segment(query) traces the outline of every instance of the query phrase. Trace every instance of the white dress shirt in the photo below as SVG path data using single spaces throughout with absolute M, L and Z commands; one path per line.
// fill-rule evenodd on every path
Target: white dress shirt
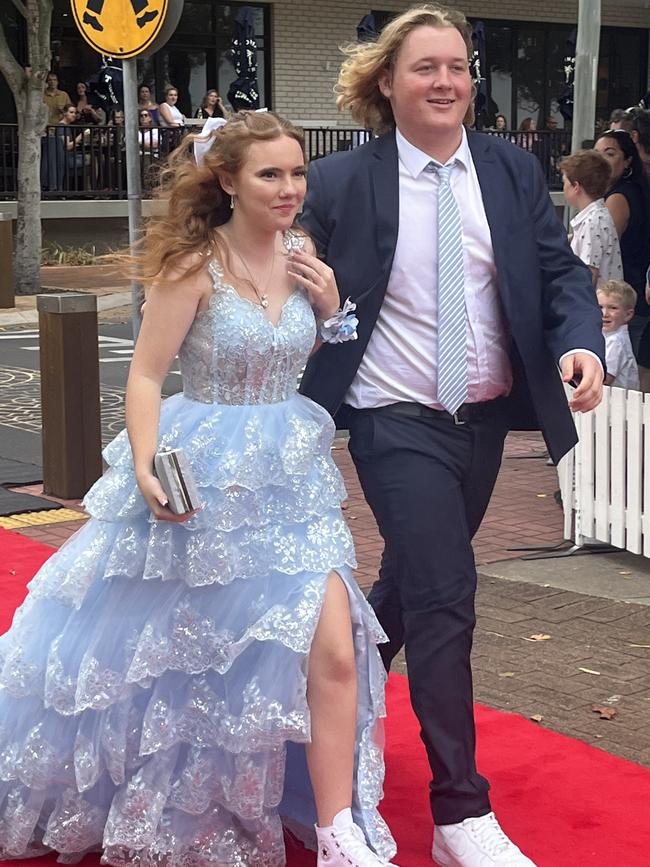
M 640 390 L 638 367 L 632 350 L 627 323 L 612 332 L 604 332 L 606 351 L 606 360 L 607 372 L 613 376 L 614 380 L 610 385 L 631 390 Z
M 373 408 L 401 401 L 415 402 L 434 408 L 441 408 L 437 400 L 437 207 L 439 180 L 437 173 L 423 171 L 429 163 L 440 164 L 411 144 L 396 130 L 399 161 L 399 228 L 394 260 L 383 304 L 360 366 L 344 400 L 355 408 Z M 450 183 L 461 214 L 464 263 L 468 373 L 468 403 L 480 402 L 508 394 L 513 383 L 508 351 L 508 338 L 497 289 L 495 265 L 490 233 L 477 175 L 463 127 L 462 143 L 446 165 L 453 164 Z
M 619 239 L 612 217 L 603 199 L 601 198 L 592 202 L 570 221 L 573 232 L 571 243 L 572 250 L 585 264 L 598 270 L 598 283 L 611 280 L 623 280 L 623 269 Z

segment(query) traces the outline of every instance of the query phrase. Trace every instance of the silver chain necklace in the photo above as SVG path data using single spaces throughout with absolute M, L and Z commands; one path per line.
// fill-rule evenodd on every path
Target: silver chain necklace
M 259 306 L 265 309 L 269 307 L 268 289 L 271 278 L 273 274 L 276 252 L 274 248 L 270 264 L 269 273 L 263 291 L 260 291 L 245 260 L 236 248 L 231 244 L 231 248 L 244 267 L 249 279 L 250 284 L 254 291 L 258 301 Z

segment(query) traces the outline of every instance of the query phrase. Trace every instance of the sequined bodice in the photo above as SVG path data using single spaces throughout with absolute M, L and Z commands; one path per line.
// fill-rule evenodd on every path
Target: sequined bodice
M 184 396 L 199 402 L 235 405 L 274 403 L 288 399 L 296 392 L 298 376 L 306 361 L 316 339 L 316 322 L 304 290 L 297 290 L 286 301 L 277 325 L 272 324 L 263 308 L 238 294 L 235 289 L 224 282 L 222 270 L 215 260 L 208 266 L 215 287 L 207 309 L 198 313 L 179 351 Z

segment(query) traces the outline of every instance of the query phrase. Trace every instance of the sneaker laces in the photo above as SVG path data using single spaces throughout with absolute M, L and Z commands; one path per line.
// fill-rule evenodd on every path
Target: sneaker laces
M 336 831 L 335 836 L 340 843 L 345 852 L 346 856 L 355 858 L 360 860 L 364 867 L 385 867 L 386 862 L 380 860 L 372 850 L 368 846 L 362 830 L 355 824 Z
M 495 817 L 494 813 L 490 813 L 486 815 L 478 818 L 472 818 L 465 820 L 462 824 L 465 826 L 469 826 L 469 830 L 480 846 L 489 856 L 493 858 L 501 854 L 509 849 L 515 849 L 514 845 L 504 832 Z

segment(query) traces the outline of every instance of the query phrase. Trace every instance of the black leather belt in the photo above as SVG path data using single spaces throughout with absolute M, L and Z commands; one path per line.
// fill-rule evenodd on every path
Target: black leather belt
M 499 397 L 488 401 L 464 404 L 453 414 L 441 409 L 434 409 L 418 403 L 406 402 L 399 402 L 381 407 L 374 410 L 393 414 L 414 417 L 448 419 L 459 425 L 480 421 L 494 417 L 504 410 L 507 399 L 506 397 Z

